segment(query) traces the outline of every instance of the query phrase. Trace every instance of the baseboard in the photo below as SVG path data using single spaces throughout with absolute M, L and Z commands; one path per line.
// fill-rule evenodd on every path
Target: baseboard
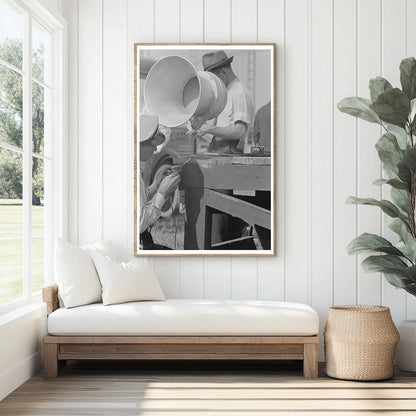
M 30 378 L 37 372 L 40 370 L 42 362 L 42 356 L 41 351 L 38 351 L 11 369 L 0 374 L 0 401 L 2 400 L 15 390 L 18 387 Z

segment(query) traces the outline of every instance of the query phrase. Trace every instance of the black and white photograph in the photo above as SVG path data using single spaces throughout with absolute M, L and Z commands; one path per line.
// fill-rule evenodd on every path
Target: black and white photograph
M 135 170 L 135 256 L 150 255 L 167 256 L 180 255 L 275 256 L 275 116 L 275 44 L 135 44 Z

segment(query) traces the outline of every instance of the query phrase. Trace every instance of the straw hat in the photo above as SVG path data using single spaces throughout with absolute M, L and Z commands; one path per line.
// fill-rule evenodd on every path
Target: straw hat
M 227 55 L 224 50 L 219 50 L 217 51 L 211 52 L 203 55 L 202 60 L 204 71 L 209 71 L 215 68 L 217 68 L 223 66 L 232 62 L 234 57 L 233 56 L 229 57 Z
M 155 146 L 159 145 L 165 141 L 165 137 L 162 133 L 158 134 L 154 137 L 158 129 L 159 125 L 158 116 L 154 115 L 140 115 L 140 135 L 139 142 L 142 143 L 148 140 L 153 139 L 152 144 Z

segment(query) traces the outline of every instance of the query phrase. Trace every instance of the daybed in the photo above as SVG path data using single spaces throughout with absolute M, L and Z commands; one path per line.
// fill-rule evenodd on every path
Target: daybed
M 54 285 L 43 289 L 43 299 L 47 303 L 48 323 L 48 335 L 44 337 L 44 378 L 57 378 L 59 366 L 69 359 L 132 359 L 136 360 L 157 359 L 205 359 L 228 360 L 236 359 L 277 360 L 303 360 L 303 369 L 305 378 L 316 378 L 318 373 L 317 352 L 319 321 L 317 313 L 307 305 L 286 302 L 219 300 L 175 300 L 134 302 L 104 306 L 101 302 L 72 308 L 59 308 L 58 287 Z

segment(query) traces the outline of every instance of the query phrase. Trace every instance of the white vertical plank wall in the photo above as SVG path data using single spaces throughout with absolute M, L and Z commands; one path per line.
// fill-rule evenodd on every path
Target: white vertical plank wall
M 231 0 L 204 0 L 204 42 L 209 43 L 226 43 L 231 41 L 230 37 L 231 35 Z
M 413 16 L 416 16 L 416 2 L 413 0 L 407 0 L 406 9 L 407 18 L 406 23 L 407 34 L 406 45 L 407 46 L 406 55 L 408 57 L 412 56 L 416 57 L 416 26 L 413 21 Z M 409 294 L 407 297 L 407 312 L 406 319 L 416 319 L 416 297 Z
M 103 70 L 102 51 L 102 2 L 95 0 L 78 1 L 78 78 L 77 82 L 78 104 L 78 146 L 77 150 L 78 160 L 78 221 L 77 228 L 78 243 L 82 244 L 102 239 L 103 235 L 103 176 L 102 172 L 103 162 L 103 124 L 102 111 L 103 95 L 102 74 Z
M 333 209 L 333 166 L 332 162 L 333 144 L 333 114 L 334 110 L 333 93 L 333 7 L 332 0 L 318 0 L 313 2 L 314 6 L 310 11 L 309 25 L 310 69 L 310 127 L 311 131 L 310 144 L 310 164 L 309 168 L 310 204 L 310 265 L 311 271 L 310 298 L 312 306 L 321 315 L 325 315 L 328 309 L 332 304 L 332 289 L 333 261 L 332 257 L 333 237 L 332 231 Z M 322 319 L 320 323 L 322 331 L 325 323 Z M 318 49 L 322 54 L 317 54 Z
M 285 240 L 285 300 L 297 302 L 310 303 L 310 280 L 311 276 L 310 239 L 311 224 L 310 213 L 310 166 L 311 134 L 310 101 L 311 86 L 309 77 L 310 73 L 309 14 L 310 9 L 309 0 L 286 1 L 285 18 L 285 53 L 284 57 L 285 73 L 285 133 Z
M 382 75 L 391 82 L 392 86 L 400 86 L 400 77 L 399 68 L 400 60 L 406 56 L 406 43 L 407 39 L 406 26 L 406 0 L 382 0 L 381 26 L 382 32 Z M 383 279 L 382 286 L 382 302 L 392 308 L 392 315 L 395 320 L 398 321 L 406 318 L 406 312 L 407 308 L 406 303 L 407 297 L 405 292 L 397 290 Z M 388 237 L 393 233 L 385 226 L 385 232 Z M 396 26 L 396 22 L 402 21 L 402 25 Z M 390 191 L 386 191 L 389 192 L 383 197 L 389 198 Z
M 284 120 L 285 110 L 284 102 L 285 92 L 284 74 L 285 26 L 285 0 L 260 0 L 258 4 L 257 21 L 257 42 L 276 43 L 276 71 L 274 75 L 276 80 L 276 105 L 275 109 L 276 129 L 275 145 L 276 153 L 276 206 L 275 220 L 276 226 L 276 249 L 278 253 L 276 257 L 262 257 L 258 259 L 257 290 L 259 300 L 284 300 L 284 237 L 285 233 L 284 222 L 284 198 L 285 174 L 284 170 L 285 162 L 284 154 L 285 148 Z
M 68 184 L 68 237 L 69 241 L 76 244 L 78 241 L 77 233 L 78 229 L 78 147 L 78 94 L 73 94 L 69 93 L 68 102 L 68 156 L 67 154 L 69 180 Z M 68 81 L 71 88 L 69 91 L 77 91 L 78 80 L 78 11 L 77 2 L 69 0 L 63 0 L 62 5 L 62 14 L 66 17 L 68 24 Z
M 366 98 L 370 97 L 368 81 L 381 73 L 381 0 L 371 0 L 357 3 L 357 82 L 358 96 Z M 357 128 L 357 192 L 359 196 L 368 197 L 379 199 L 381 195 L 381 189 L 372 183 L 381 175 L 381 164 L 374 147 L 378 139 L 383 133 L 378 125 L 359 120 Z M 357 295 L 357 302 L 364 304 L 379 304 L 381 300 L 380 290 L 373 290 L 373 288 L 381 288 L 380 273 L 366 273 L 358 266 Z M 358 206 L 357 233 L 361 234 L 365 232 L 380 234 L 382 217 L 379 209 L 373 209 L 376 207 Z M 366 256 L 361 254 L 358 258 L 359 265 Z
M 127 25 L 127 0 L 118 1 L 118 8 L 112 7 L 112 0 L 103 0 L 103 133 L 103 239 L 113 239 L 120 242 L 113 246 L 118 257 L 122 257 L 128 248 L 125 237 L 127 230 L 127 184 L 128 166 L 126 113 L 127 109 L 127 83 L 125 77 L 121 77 L 120 73 L 127 73 L 128 58 Z
M 335 105 L 344 97 L 357 95 L 368 97 L 368 80 L 380 74 L 399 86 L 399 62 L 403 57 L 416 55 L 416 29 L 412 19 L 416 12 L 416 2 L 412 0 L 125 0 L 118 2 L 107 0 L 64 1 L 62 10 L 69 23 L 70 79 L 70 132 L 69 155 L 70 177 L 70 240 L 82 244 L 104 238 L 114 240 L 119 260 L 131 259 L 133 251 L 133 102 L 134 42 L 188 42 L 192 43 L 263 42 L 276 43 L 276 104 L 277 256 L 273 258 L 230 258 L 226 257 L 162 258 L 151 260 L 167 297 L 270 299 L 310 303 L 319 312 L 323 326 L 327 316 L 328 307 L 334 304 L 381 303 L 391 307 L 394 320 L 416 317 L 416 300 L 391 287 L 377 274 L 370 275 L 361 271 L 359 263 L 363 258 L 347 255 L 345 248 L 349 241 L 361 232 L 389 233 L 382 217 L 375 208 L 345 205 L 348 195 L 386 197 L 385 193 L 371 183 L 382 174 L 374 146 L 381 132 L 377 126 L 362 122 L 339 112 Z
M 334 109 L 333 144 L 333 208 L 334 212 L 333 223 L 333 259 L 334 263 L 333 282 L 333 303 L 338 304 L 355 304 L 357 300 L 357 259 L 352 256 L 348 256 L 345 249 L 346 245 L 356 236 L 356 207 L 349 205 L 345 205 L 345 201 L 348 196 L 356 194 L 356 173 L 357 157 L 356 150 L 357 122 L 351 117 Z M 357 95 L 356 81 L 357 61 L 356 57 L 357 37 L 357 1 L 334 0 L 334 55 L 333 59 L 334 73 L 334 107 L 344 97 Z

